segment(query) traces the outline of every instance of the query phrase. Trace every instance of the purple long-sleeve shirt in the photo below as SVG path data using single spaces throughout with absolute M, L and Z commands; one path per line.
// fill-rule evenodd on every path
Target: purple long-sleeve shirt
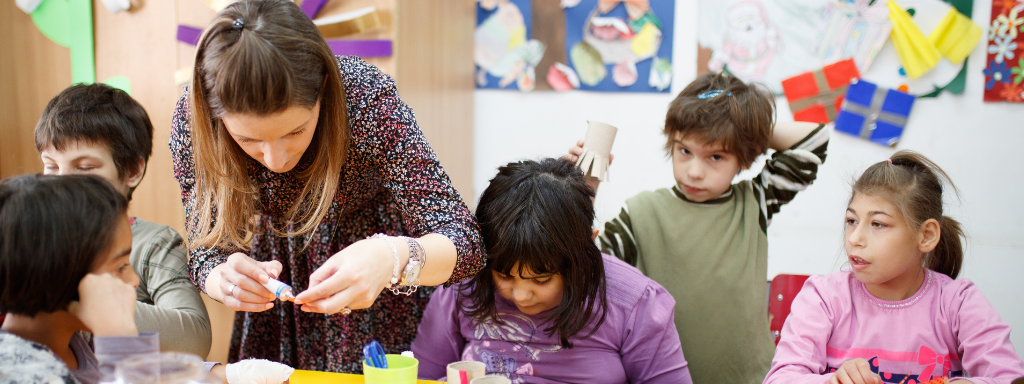
M 571 338 L 573 349 L 562 348 L 556 334 L 549 336 L 542 331 L 548 326 L 543 319 L 547 312 L 532 316 L 520 312 L 512 302 L 496 294 L 496 309 L 504 325 L 488 321 L 476 324 L 462 312 L 457 304 L 457 289 L 465 289 L 464 285 L 438 289 L 431 298 L 412 348 L 419 362 L 419 373 L 422 378 L 436 379 L 446 376 L 446 364 L 462 360 L 482 361 L 486 364 L 488 374 L 503 374 L 516 383 L 655 383 L 688 384 L 692 383 L 674 323 L 674 300 L 662 286 L 646 277 L 636 269 L 611 256 L 603 255 L 607 290 L 607 309 L 605 321 L 590 338 Z M 588 327 L 580 335 L 586 335 L 592 328 Z
M 881 300 L 870 294 L 851 272 L 841 272 L 830 275 L 810 277 L 794 301 L 783 329 L 770 372 L 763 383 L 827 383 L 835 370 L 848 360 L 862 358 L 869 361 L 872 371 L 880 375 L 884 383 L 921 383 L 935 377 L 964 377 L 976 384 L 1008 383 L 1024 375 L 1024 365 L 1009 340 L 1010 328 L 979 290 L 967 279 L 954 280 L 943 274 L 927 270 L 926 279 L 917 293 L 905 300 L 894 302 Z

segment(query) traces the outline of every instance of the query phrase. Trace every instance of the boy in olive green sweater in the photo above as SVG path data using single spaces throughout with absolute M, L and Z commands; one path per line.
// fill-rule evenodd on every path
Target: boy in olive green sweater
M 599 239 L 602 250 L 623 259 L 665 287 L 676 298 L 675 321 L 694 383 L 761 383 L 769 370 L 774 351 L 768 323 L 766 302 L 767 256 L 767 228 L 774 214 L 816 178 L 817 167 L 824 162 L 830 132 L 821 125 L 809 123 L 774 123 L 774 98 L 769 92 L 724 74 L 707 74 L 687 86 L 669 106 L 664 130 L 673 165 L 676 186 L 638 194 L 627 200 L 619 215 L 606 223 Z M 755 159 L 769 148 L 776 150 L 759 175 L 750 180 L 731 182 L 740 171 L 749 168 Z M 570 150 L 570 160 L 581 152 L 581 145 Z
M 67 88 L 48 102 L 35 129 L 35 142 L 44 166 L 43 174 L 93 174 L 105 179 L 130 200 L 133 192 L 143 178 L 152 150 L 153 127 L 146 110 L 125 92 L 103 84 L 79 84 Z M 197 289 L 189 282 L 183 238 L 169 226 L 146 221 L 132 217 L 131 221 L 132 245 L 129 262 L 141 280 L 137 288 L 136 323 L 139 332 L 159 332 L 161 350 L 187 352 L 206 358 L 211 346 L 211 329 L 207 310 Z

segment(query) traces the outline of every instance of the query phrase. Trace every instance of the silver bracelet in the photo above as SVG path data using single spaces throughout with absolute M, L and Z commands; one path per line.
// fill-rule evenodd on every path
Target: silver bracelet
M 418 252 L 416 253 L 419 257 L 421 267 L 425 268 L 426 264 L 426 257 L 425 250 L 420 242 L 415 238 L 403 236 L 398 237 L 405 240 L 409 243 L 410 253 L 410 258 L 414 257 L 413 256 L 413 252 Z
M 419 286 L 419 280 L 418 276 L 420 271 L 422 271 L 423 261 L 422 255 L 424 254 L 423 249 L 418 240 L 405 236 L 396 236 L 404 240 L 408 243 L 409 251 L 409 260 L 400 278 L 399 283 L 389 286 L 388 289 L 395 295 L 403 294 L 409 296 L 416 292 Z M 410 276 L 415 269 L 414 277 Z
M 391 289 L 398 284 L 399 278 L 399 269 L 400 259 L 398 253 L 397 248 L 387 235 L 381 233 L 377 233 L 369 238 L 379 238 L 383 240 L 388 243 L 391 248 L 393 252 L 394 258 L 394 262 L 393 275 L 391 279 L 388 288 Z

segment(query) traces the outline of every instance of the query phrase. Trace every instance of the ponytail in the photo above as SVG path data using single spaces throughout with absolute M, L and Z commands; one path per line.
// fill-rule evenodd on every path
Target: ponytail
M 933 251 L 929 253 L 926 263 L 927 268 L 946 275 L 956 280 L 962 266 L 963 258 L 963 251 L 961 239 L 965 235 L 959 222 L 947 216 L 943 216 L 939 221 L 940 227 L 940 237 L 938 243 Z
M 853 185 L 853 194 L 865 194 L 884 198 L 894 205 L 902 214 L 908 225 L 915 230 L 919 229 L 924 222 L 930 219 L 938 221 L 940 228 L 939 241 L 935 248 L 925 256 L 925 267 L 955 279 L 959 274 L 963 260 L 963 247 L 962 238 L 966 237 L 959 222 L 943 214 L 943 180 L 953 189 L 955 195 L 959 198 L 959 192 L 947 174 L 936 164 L 922 155 L 912 151 L 904 150 L 896 153 L 889 159 L 870 166 Z

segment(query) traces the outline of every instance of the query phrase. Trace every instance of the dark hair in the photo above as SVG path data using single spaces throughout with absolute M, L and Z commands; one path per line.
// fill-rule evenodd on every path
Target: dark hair
M 294 231 L 285 232 L 275 229 L 279 235 L 311 235 L 326 216 L 339 186 L 339 177 L 345 164 L 350 138 L 347 104 L 336 57 L 315 25 L 297 5 L 290 1 L 276 0 L 246 0 L 232 3 L 217 14 L 198 42 L 189 101 L 191 114 L 190 127 L 196 166 L 196 208 L 188 211 L 190 246 L 248 248 L 247 236 L 256 231 L 256 222 L 252 219 L 258 212 L 258 184 L 250 178 L 247 168 L 252 160 L 238 145 L 226 130 L 221 118 L 228 113 L 254 114 L 260 116 L 275 114 L 293 106 L 312 108 L 320 101 L 318 122 L 311 142 L 299 163 L 310 165 L 294 171 L 305 186 L 288 211 L 286 221 L 294 223 Z
M 940 224 L 940 238 L 935 248 L 925 256 L 925 267 L 956 279 L 963 261 L 963 251 L 961 238 L 966 237 L 958 221 L 943 215 L 942 180 L 946 181 L 959 197 L 959 193 L 947 174 L 936 164 L 922 155 L 908 150 L 903 150 L 896 153 L 888 160 L 877 163 L 869 167 L 853 185 L 853 195 L 862 194 L 884 198 L 895 206 L 911 228 L 917 230 L 927 219 L 935 219 Z
M 746 84 L 739 79 L 726 73 L 709 73 L 699 77 L 682 90 L 669 105 L 663 132 L 667 140 L 665 147 L 670 156 L 677 133 L 685 136 L 691 135 L 704 145 L 717 144 L 722 146 L 724 151 L 736 155 L 741 166 L 749 167 L 758 156 L 765 153 L 774 127 L 775 107 L 775 97 L 771 92 L 756 84 Z
M 32 316 L 40 312 L 51 312 L 66 309 L 69 303 L 78 299 L 78 285 L 81 279 L 95 268 L 97 258 L 110 248 L 115 233 L 114 228 L 126 214 L 127 200 L 102 178 L 92 175 L 53 176 L 49 175 L 22 175 L 0 181 L 0 313 L 11 313 Z
M 510 163 L 500 168 L 481 197 L 476 212 L 488 259 L 486 267 L 469 281 L 459 295 L 467 298 L 463 312 L 477 321 L 489 319 L 500 322 L 495 309 L 495 297 L 496 289 L 491 271 L 511 276 L 513 267 L 518 263 L 517 275 L 527 271 L 539 274 L 560 274 L 564 283 L 562 300 L 550 317 L 553 321 L 545 331 L 549 336 L 557 332 L 562 346 L 572 348 L 570 337 L 589 337 L 604 322 L 606 303 L 604 266 L 602 256 L 592 239 L 592 224 L 594 219 L 593 200 L 595 193 L 585 182 L 582 172 L 571 163 L 561 159 L 548 158 L 538 161 L 524 161 Z M 590 335 L 582 336 L 576 335 L 596 319 Z
M 126 92 L 102 83 L 72 85 L 50 100 L 43 112 L 35 128 L 34 136 L 36 149 L 41 152 L 51 145 L 58 151 L 64 151 L 67 146 L 79 142 L 85 142 L 103 145 L 109 150 L 120 179 L 123 179 L 136 167 L 139 160 L 147 164 L 152 152 L 153 125 L 145 109 Z M 128 201 L 135 188 L 128 191 Z

